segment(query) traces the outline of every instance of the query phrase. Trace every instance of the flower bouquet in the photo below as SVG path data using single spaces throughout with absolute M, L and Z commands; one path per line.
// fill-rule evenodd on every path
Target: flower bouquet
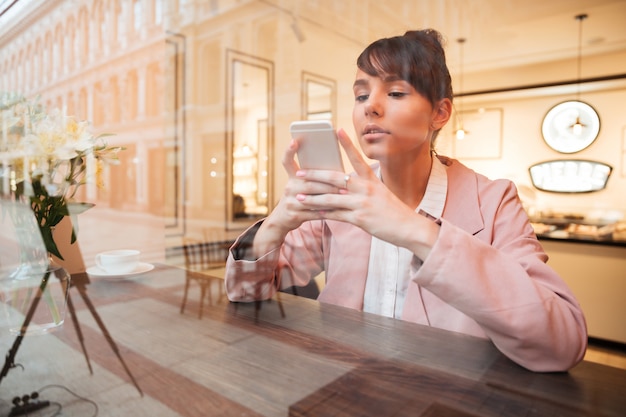
M 119 164 L 118 152 L 124 148 L 108 146 L 104 139 L 108 134 L 97 135 L 92 134 L 88 121 L 80 121 L 57 108 L 49 112 L 36 101 L 30 101 L 19 95 L 5 93 L 0 96 L 0 112 L 2 119 L 2 145 L 0 149 L 1 161 L 4 173 L 2 191 L 4 195 L 16 200 L 28 202 L 35 216 L 45 245 L 48 252 L 63 260 L 53 236 L 54 229 L 65 216 L 74 216 L 93 206 L 93 204 L 76 201 L 76 191 L 83 185 L 92 181 L 102 187 L 102 164 Z M 72 243 L 77 239 L 74 230 L 71 237 Z
M 24 318 L 23 324 L 12 330 L 24 335 L 30 322 L 31 330 L 38 327 L 46 331 L 62 324 L 69 285 L 69 274 L 54 261 L 52 255 L 59 259 L 65 260 L 55 241 L 55 228 L 67 217 L 74 217 L 94 205 L 90 203 L 77 201 L 77 190 L 83 185 L 92 182 L 102 186 L 102 164 L 119 164 L 118 153 L 122 148 L 108 146 L 104 139 L 107 135 L 94 135 L 88 122 L 79 120 L 58 109 L 48 111 L 36 101 L 31 101 L 17 94 L 0 93 L 0 125 L 2 129 L 2 138 L 0 144 L 0 188 L 3 217 L 9 217 L 17 239 L 19 254 L 19 265 L 9 273 L 2 271 L 0 282 L 6 290 L 0 294 L 0 307 L 5 306 L 11 317 Z M 71 244 L 76 241 L 77 218 L 72 220 Z M 45 301 L 46 308 L 36 308 L 40 299 Z

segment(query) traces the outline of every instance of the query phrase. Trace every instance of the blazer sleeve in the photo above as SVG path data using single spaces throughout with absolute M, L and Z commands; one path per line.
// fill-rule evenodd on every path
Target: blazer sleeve
M 520 201 L 514 183 L 499 179 L 490 183 L 489 188 L 479 195 L 484 227 L 474 234 L 462 229 L 446 219 L 441 219 L 441 228 L 438 240 L 416 275 L 416 281 L 442 300 L 476 321 L 501 352 L 522 366 L 535 371 L 565 371 L 583 359 L 587 344 L 587 333 L 585 319 L 579 304 L 563 280 L 547 264 L 548 257 L 536 237 Z

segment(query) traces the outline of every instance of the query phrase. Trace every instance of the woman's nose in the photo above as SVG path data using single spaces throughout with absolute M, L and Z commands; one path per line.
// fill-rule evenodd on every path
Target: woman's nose
M 379 117 L 382 113 L 382 107 L 380 101 L 375 95 L 371 94 L 370 94 L 367 101 L 365 105 L 365 109 L 366 115 Z
M 381 110 L 380 106 L 376 101 L 371 99 L 371 97 L 370 97 L 365 104 L 365 114 L 369 116 L 380 116 L 381 114 Z

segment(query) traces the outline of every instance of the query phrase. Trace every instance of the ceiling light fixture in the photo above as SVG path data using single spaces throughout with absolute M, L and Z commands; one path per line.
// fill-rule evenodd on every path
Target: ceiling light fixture
M 600 119 L 596 110 L 590 105 L 580 100 L 582 80 L 582 46 L 583 42 L 582 29 L 583 20 L 587 18 L 588 14 L 579 14 L 574 17 L 579 23 L 578 55 L 577 62 L 576 97 L 553 106 L 544 117 L 542 124 L 542 135 L 549 147 L 558 152 L 565 153 L 573 153 L 578 152 L 588 147 L 597 139 L 600 128 Z
M 581 78 L 582 47 L 582 31 L 583 21 L 589 16 L 586 14 L 580 14 L 575 16 L 575 19 L 579 21 L 579 31 L 578 48 L 577 71 L 577 90 L 576 101 L 580 102 Z M 575 123 L 571 125 L 572 131 L 575 135 L 581 135 L 583 130 L 587 126 L 581 122 L 579 114 L 576 119 Z
M 463 140 L 468 132 L 464 129 L 462 115 L 463 110 L 462 105 L 463 98 L 459 96 L 459 105 L 458 109 L 456 113 L 457 129 L 455 132 L 456 138 L 458 140 Z M 458 38 L 457 41 L 459 44 L 460 67 L 459 78 L 459 94 L 463 91 L 463 80 L 464 70 L 463 66 L 464 62 L 463 46 L 466 40 L 465 38 Z

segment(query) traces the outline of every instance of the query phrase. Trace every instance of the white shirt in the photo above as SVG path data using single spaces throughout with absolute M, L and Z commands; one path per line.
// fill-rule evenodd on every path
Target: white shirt
M 365 288 L 363 311 L 400 319 L 409 283 L 409 271 L 414 254 L 407 249 L 390 244 L 375 237 L 372 237 L 367 279 Z M 441 217 L 445 205 L 447 190 L 447 172 L 442 162 L 435 156 L 433 162 L 426 190 L 423 198 L 415 211 L 418 212 L 422 211 L 436 219 Z M 380 168 L 378 174 L 380 179 Z

